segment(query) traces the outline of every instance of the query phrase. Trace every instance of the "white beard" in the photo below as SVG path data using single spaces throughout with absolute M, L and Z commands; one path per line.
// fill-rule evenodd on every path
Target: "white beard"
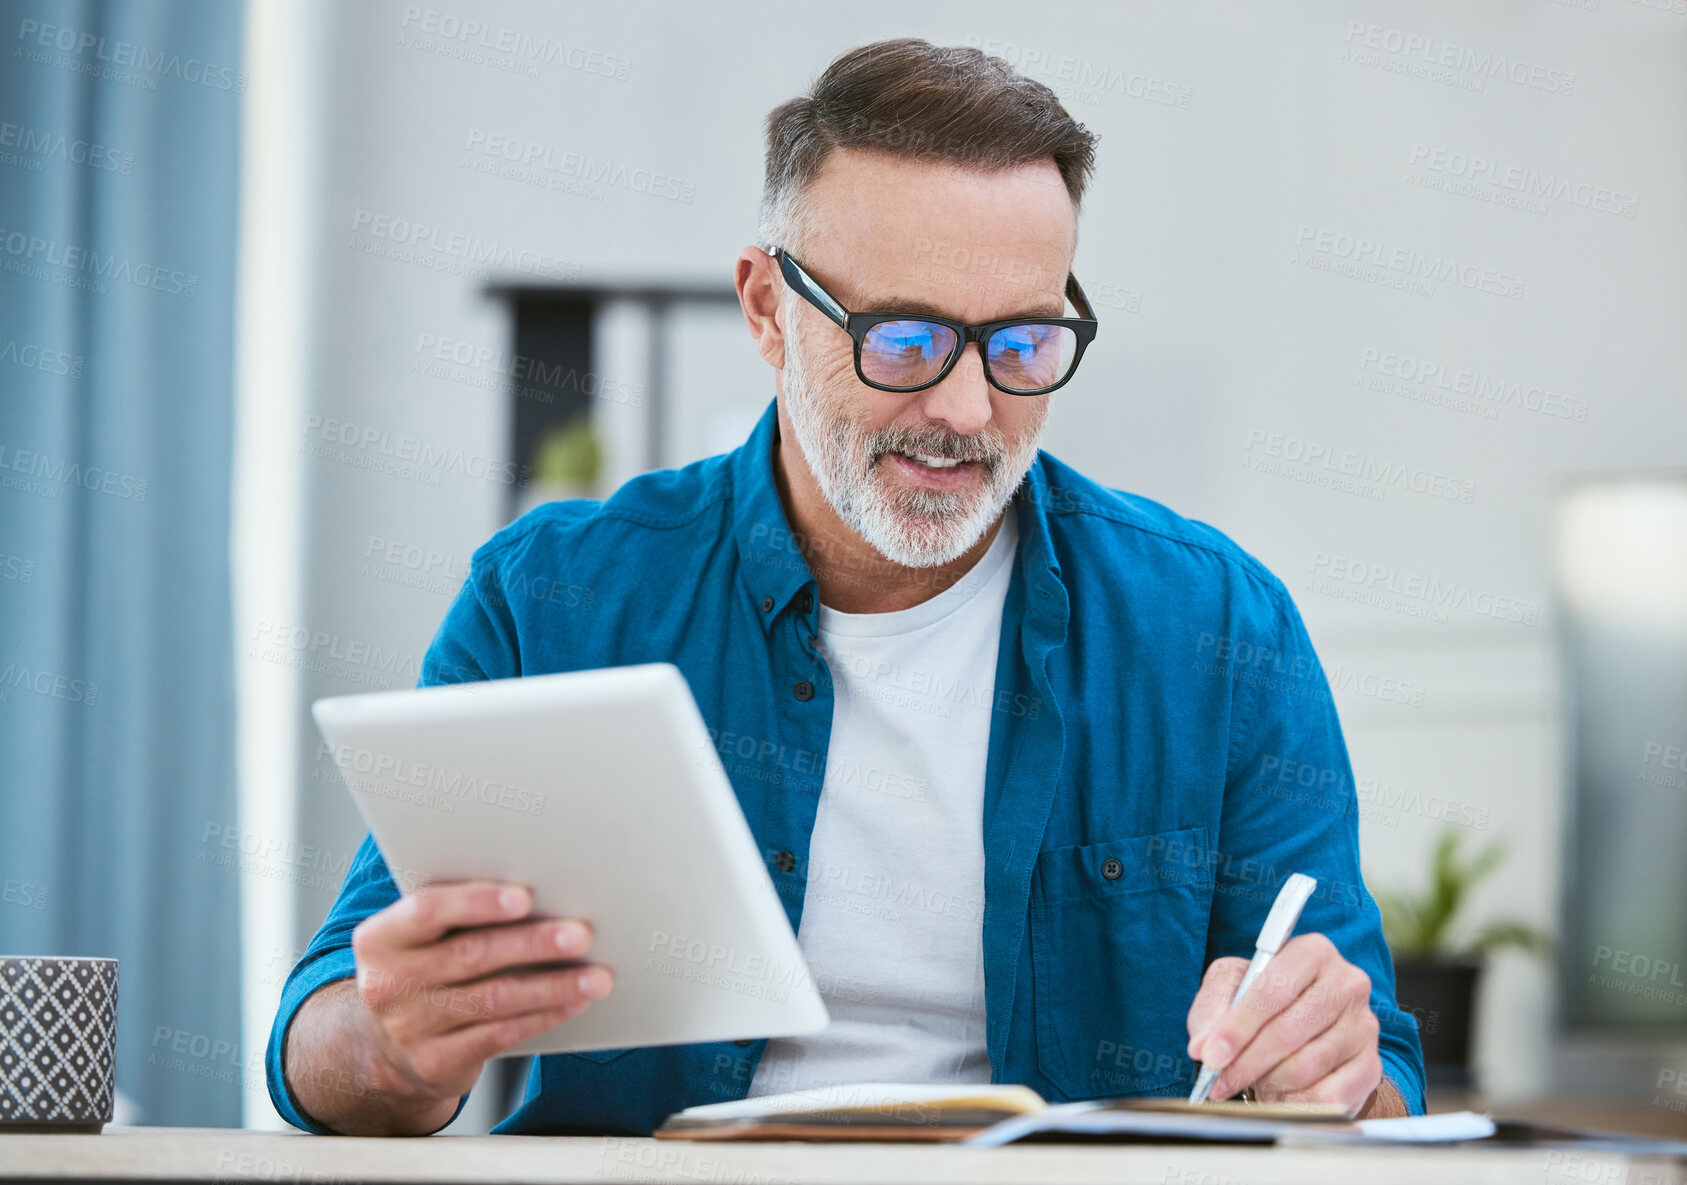
M 1012 448 L 995 428 L 969 438 L 933 425 L 865 431 L 850 419 L 837 398 L 829 400 L 809 384 L 794 332 L 787 333 L 783 386 L 787 409 L 806 462 L 835 513 L 884 557 L 905 567 L 928 568 L 947 564 L 969 551 L 1004 511 L 1034 461 L 1042 435 L 1043 419 Z M 984 487 L 967 491 L 893 490 L 879 463 L 888 452 L 912 452 L 981 461 L 988 475 Z

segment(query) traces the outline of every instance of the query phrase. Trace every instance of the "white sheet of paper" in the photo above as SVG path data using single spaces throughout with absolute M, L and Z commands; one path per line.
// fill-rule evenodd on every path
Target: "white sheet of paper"
M 1469 1111 L 1359 1121 L 1355 1126 L 1361 1131 L 1354 1135 L 1346 1124 L 1326 1132 L 1308 1128 L 1291 1132 L 1289 1138 L 1296 1142 L 1347 1142 L 1438 1143 L 1491 1137 L 1495 1131 L 1495 1124 L 1489 1116 Z
M 1470 1112 L 1341 1123 L 1245 1118 L 1232 1115 L 1203 1114 L 1198 1107 L 1186 1113 L 1108 1109 L 1103 1103 L 1081 1102 L 1055 1105 L 1038 1114 L 1015 1117 L 989 1127 L 963 1141 L 972 1146 L 998 1146 L 1037 1132 L 1060 1131 L 1088 1134 L 1124 1134 L 1229 1142 L 1272 1140 L 1301 1143 L 1443 1142 L 1488 1137 L 1495 1131 L 1490 1118 Z

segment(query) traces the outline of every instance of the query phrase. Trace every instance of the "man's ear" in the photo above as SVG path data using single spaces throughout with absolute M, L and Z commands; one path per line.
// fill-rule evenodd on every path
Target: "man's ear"
M 753 246 L 745 248 L 735 262 L 734 282 L 743 313 L 758 352 L 776 370 L 784 369 L 784 285 L 775 258 Z

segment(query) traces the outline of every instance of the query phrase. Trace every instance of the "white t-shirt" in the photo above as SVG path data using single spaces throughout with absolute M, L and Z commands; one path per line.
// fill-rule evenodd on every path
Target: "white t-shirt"
M 1018 539 L 1016 512 L 1011 506 L 985 555 L 952 586 L 910 609 L 868 615 L 819 609 L 820 642 L 834 682 L 835 707 L 824 781 L 812 835 L 799 942 L 832 1021 L 817 1035 L 771 1041 L 751 1082 L 750 1096 L 854 1082 L 987 1082 L 982 934 L 984 870 L 982 812 L 1000 627 Z

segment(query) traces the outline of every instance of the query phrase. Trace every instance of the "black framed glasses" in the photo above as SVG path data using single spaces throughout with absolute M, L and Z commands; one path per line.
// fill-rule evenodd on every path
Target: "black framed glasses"
M 968 342 L 977 342 L 986 380 L 997 389 L 1013 395 L 1035 396 L 1055 391 L 1070 379 L 1097 329 L 1097 320 L 1075 276 L 1069 273 L 1064 292 L 1081 315 L 1077 318 L 1026 317 L 975 325 L 927 314 L 848 312 L 785 251 L 776 247 L 771 254 L 778 259 L 785 282 L 853 338 L 855 370 L 862 383 L 886 392 L 912 393 L 937 384 L 951 371 Z

